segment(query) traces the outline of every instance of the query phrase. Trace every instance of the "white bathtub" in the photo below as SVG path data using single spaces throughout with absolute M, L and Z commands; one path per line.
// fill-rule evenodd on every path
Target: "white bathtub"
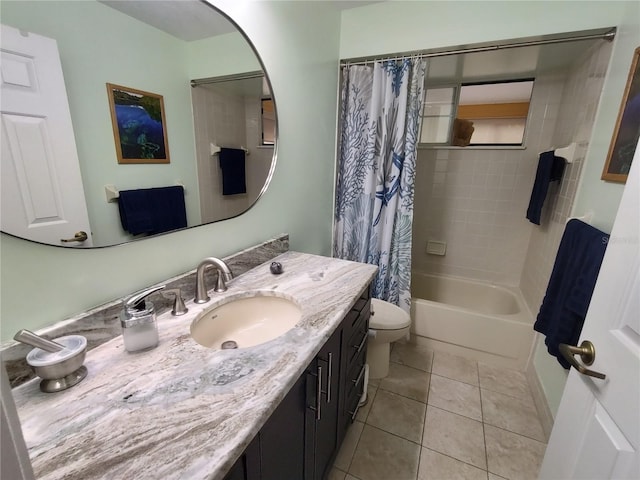
M 412 321 L 411 332 L 416 343 L 425 345 L 435 350 L 442 350 L 483 361 L 487 361 L 514 368 L 523 369 L 531 352 L 534 335 L 532 317 L 525 304 L 521 294 L 518 289 L 458 278 L 438 276 L 414 271 L 412 275 L 412 300 L 411 315 Z

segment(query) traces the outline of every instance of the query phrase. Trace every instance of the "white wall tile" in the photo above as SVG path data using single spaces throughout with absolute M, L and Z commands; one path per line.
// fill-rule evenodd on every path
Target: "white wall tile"
M 571 210 L 581 171 L 581 161 L 586 151 L 610 50 L 597 49 L 578 61 L 571 72 L 538 75 L 532 96 L 524 150 L 419 149 L 416 183 L 416 203 L 414 209 L 414 237 L 413 260 L 414 268 L 440 274 L 460 276 L 522 287 L 532 312 L 536 311 L 544 293 L 567 216 Z M 567 143 L 579 141 L 578 160 L 567 167 L 561 185 L 551 185 L 540 226 L 533 226 L 525 217 L 537 166 L 538 153 Z M 441 257 L 426 254 L 425 247 L 429 238 L 447 242 L 447 254 Z

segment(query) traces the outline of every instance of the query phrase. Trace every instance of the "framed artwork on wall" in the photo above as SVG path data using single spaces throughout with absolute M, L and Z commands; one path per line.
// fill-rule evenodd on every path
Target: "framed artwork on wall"
M 163 98 L 163 96 L 114 84 L 106 83 L 107 88 L 113 131 L 117 155 L 118 164 L 159 164 L 170 163 Z
M 607 181 L 625 183 L 627 178 L 636 147 L 640 137 L 640 46 L 634 52 L 631 67 L 616 124 L 601 179 Z

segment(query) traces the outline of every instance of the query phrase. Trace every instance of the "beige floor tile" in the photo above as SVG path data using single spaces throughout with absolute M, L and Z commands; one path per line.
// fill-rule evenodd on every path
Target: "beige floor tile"
M 466 464 L 455 459 L 430 450 L 425 448 L 422 449 L 417 480 L 487 480 L 487 472 L 473 466 Z
M 514 370 L 496 367 L 480 363 L 478 366 L 479 370 L 480 387 L 486 389 L 496 392 L 528 399 L 532 398 L 526 377 L 524 373 Z
M 490 472 L 488 472 L 488 480 L 505 480 L 504 477 L 501 477 L 497 475 Z M 348 476 L 347 479 L 348 480 Z
M 425 416 L 426 404 L 401 396 L 395 393 L 379 390 L 376 396 L 366 423 L 373 426 L 411 441 L 420 443 L 422 438 L 422 432 Z
M 537 479 L 539 471 L 543 458 L 546 446 L 544 443 L 485 424 L 485 438 L 487 451 L 488 467 L 489 471 L 505 478 L 522 480 Z
M 416 480 L 421 447 L 417 444 L 380 430 L 369 425 L 365 425 L 348 473 L 362 480 Z
M 475 361 L 462 357 L 443 352 L 435 352 L 432 369 L 433 374 L 442 376 L 451 379 L 478 386 L 478 365 Z
M 345 480 L 361 480 L 356 477 L 352 475 L 348 474 L 347 474 L 345 478 Z
M 422 445 L 430 449 L 483 469 L 487 469 L 483 427 L 481 422 L 428 405 L 427 410 Z
M 367 403 L 359 408 L 356 418 L 357 421 L 365 422 L 375 398 L 378 387 L 373 385 L 369 384 L 367 388 Z
M 480 397 L 480 392 L 478 387 L 457 381 L 435 375 L 432 375 L 428 399 L 428 404 L 455 413 L 480 421 L 482 420 Z
M 391 362 L 393 362 L 415 368 L 427 372 L 431 372 L 433 357 L 433 352 L 422 346 L 409 343 L 401 343 L 395 342 L 393 346 L 390 357 Z
M 429 387 L 430 374 L 420 370 L 394 363 L 390 363 L 389 375 L 380 382 L 380 389 L 389 391 L 426 403 Z
M 346 476 L 346 472 L 340 470 L 334 467 L 335 468 L 332 468 L 327 479 L 328 480 L 345 480 Z
M 481 396 L 483 419 L 485 423 L 544 442 L 545 442 L 545 435 L 541 424 L 539 420 L 536 408 L 532 401 L 495 392 L 489 390 L 481 389 Z
M 363 430 L 364 424 L 361 422 L 356 421 L 348 429 L 342 444 L 334 462 L 334 466 L 339 469 L 348 472 L 349 467 Z

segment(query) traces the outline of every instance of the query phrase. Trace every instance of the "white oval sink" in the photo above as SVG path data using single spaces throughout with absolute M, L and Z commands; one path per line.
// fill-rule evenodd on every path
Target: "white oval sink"
M 193 339 L 201 345 L 210 348 L 221 349 L 224 342 L 235 342 L 236 347 L 229 348 L 245 348 L 261 344 L 274 339 L 287 332 L 297 324 L 301 317 L 301 309 L 293 300 L 271 295 L 257 294 L 253 296 L 232 297 L 210 307 L 198 315 L 191 324 L 191 334 Z

